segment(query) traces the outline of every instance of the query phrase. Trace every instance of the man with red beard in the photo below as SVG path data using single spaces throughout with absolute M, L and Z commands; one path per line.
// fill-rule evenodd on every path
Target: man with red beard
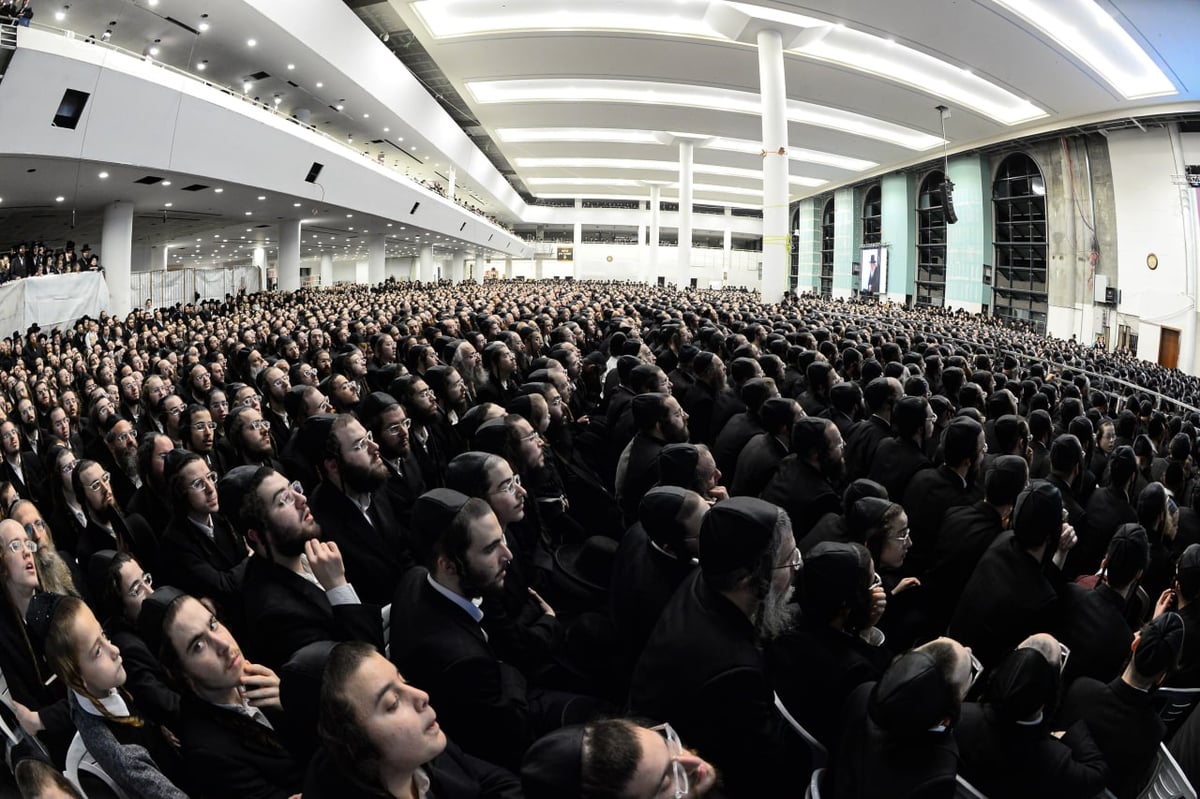
M 413 562 L 406 530 L 400 525 L 384 487 L 389 473 L 373 437 L 355 417 L 344 414 L 314 416 L 305 421 L 298 434 L 304 436 L 302 449 L 309 460 L 319 465 L 320 481 L 312 496 L 311 511 L 327 539 L 337 544 L 344 560 L 346 573 L 364 601 L 382 606 L 388 604 L 399 577 Z
M 252 656 L 274 670 L 279 668 L 299 649 L 313 642 L 359 640 L 383 648 L 381 607 L 362 603 L 352 585 L 347 581 L 342 556 L 336 544 L 321 541 L 321 529 L 313 517 L 301 488 L 270 467 L 238 467 L 220 480 L 219 493 L 231 511 L 226 514 L 234 528 L 245 535 L 255 553 L 248 562 L 242 593 L 244 615 L 248 629 L 256 631 L 249 648 Z

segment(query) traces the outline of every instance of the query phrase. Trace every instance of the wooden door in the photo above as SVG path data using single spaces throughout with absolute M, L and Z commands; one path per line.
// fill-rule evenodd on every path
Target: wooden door
M 1158 359 L 1159 364 L 1168 368 L 1177 368 L 1180 345 L 1180 330 L 1172 328 L 1162 327 L 1161 332 Z

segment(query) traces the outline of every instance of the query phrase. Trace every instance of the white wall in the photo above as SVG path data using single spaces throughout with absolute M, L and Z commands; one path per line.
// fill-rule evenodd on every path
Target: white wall
M 1116 204 L 1118 272 L 1117 286 L 1122 294 L 1117 323 L 1136 324 L 1139 337 L 1138 356 L 1157 361 L 1159 332 L 1162 325 L 1182 330 L 1179 368 L 1197 374 L 1195 338 L 1196 320 L 1195 292 L 1197 272 L 1195 190 L 1177 187 L 1172 177 L 1184 172 L 1184 153 L 1180 136 L 1173 141 L 1169 128 L 1150 128 L 1145 131 L 1135 130 L 1111 132 L 1108 139 Z M 1151 252 L 1158 257 L 1158 268 L 1151 271 L 1145 260 Z M 1197 151 L 1195 136 L 1187 145 Z
M 542 278 L 575 277 L 582 279 L 624 280 L 656 282 L 658 276 L 666 276 L 676 263 L 678 251 L 675 247 L 659 247 L 657 275 L 649 275 L 649 248 L 645 246 L 590 243 L 585 243 L 574 249 L 575 262 L 557 261 L 552 257 L 542 258 Z M 715 281 L 727 285 L 757 287 L 759 283 L 759 268 L 762 253 L 752 251 L 693 248 L 692 252 L 690 277 L 696 278 L 698 287 L 706 287 Z M 535 278 L 536 274 L 536 262 L 532 259 L 514 259 L 513 277 Z M 503 261 L 494 259 L 491 264 L 503 274 Z

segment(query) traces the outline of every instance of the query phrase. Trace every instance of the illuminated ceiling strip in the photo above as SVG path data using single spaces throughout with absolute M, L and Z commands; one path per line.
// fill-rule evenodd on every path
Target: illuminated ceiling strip
M 648 201 L 649 194 L 634 195 L 630 194 L 581 194 L 559 193 L 535 193 L 534 196 L 540 199 L 554 200 L 592 199 L 616 201 Z M 706 200 L 697 204 L 708 205 L 715 205 L 724 207 L 755 210 L 762 209 L 762 204 Z M 660 202 L 678 202 L 678 196 L 664 193 L 660 195 Z
M 1126 99 L 1137 99 L 1178 93 L 1177 88 L 1132 37 L 1115 19 L 1093 0 L 992 0 L 997 4 L 1025 20 L 1084 63 Z
M 520 157 L 512 160 L 517 167 L 528 169 L 588 169 L 661 171 L 678 174 L 679 162 L 667 161 L 615 158 L 590 158 L 548 157 L 542 158 Z M 762 170 L 757 170 L 717 165 L 693 163 L 693 173 L 762 181 Z M 829 181 L 809 177 L 789 175 L 789 183 L 811 188 L 823 185 Z
M 467 88 L 478 103 L 593 102 L 649 104 L 700 108 L 761 116 L 761 101 L 758 95 L 750 92 L 732 91 L 705 86 L 631 80 L 550 78 L 467 82 Z M 855 113 L 790 99 L 787 103 L 787 118 L 792 122 L 830 129 L 886 142 L 917 151 L 924 151 L 941 145 L 941 138 L 920 131 Z
M 664 141 L 658 136 L 691 138 L 704 138 L 704 134 L 671 132 L 658 133 L 644 130 L 601 128 L 547 128 L 500 128 L 495 131 L 496 137 L 507 143 L 531 143 L 538 142 L 635 144 L 662 145 Z M 877 162 L 802 148 L 788 147 L 789 160 L 801 163 L 817 164 L 852 171 L 863 171 L 879 166 Z M 717 137 L 710 140 L 703 148 L 742 153 L 757 156 L 761 155 L 761 143 L 750 140 Z
M 719 6 L 730 8 L 753 19 L 777 23 L 785 29 L 822 30 L 820 34 L 786 52 L 817 60 L 907 86 L 961 107 L 973 109 L 1002 124 L 1012 125 L 1047 116 L 1043 109 L 973 72 L 889 39 L 853 29 L 831 21 L 752 4 L 701 0 L 642 0 L 636 3 L 561 3 L 544 0 L 509 0 L 501 6 L 489 0 L 420 0 L 411 5 L 433 37 L 439 39 L 512 33 L 597 32 L 605 31 L 732 41 L 706 21 L 706 11 Z

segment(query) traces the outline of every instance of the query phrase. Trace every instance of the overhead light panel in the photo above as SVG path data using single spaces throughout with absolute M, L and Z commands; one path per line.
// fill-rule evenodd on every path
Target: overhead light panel
M 646 171 L 661 171 L 677 173 L 679 169 L 678 161 L 645 160 L 616 158 L 590 158 L 520 157 L 514 159 L 514 164 L 519 167 L 529 169 L 549 168 L 570 169 L 600 169 L 613 170 L 630 169 Z M 758 170 L 710 164 L 693 163 L 693 173 L 762 181 L 762 171 Z M 825 184 L 828 181 L 807 177 L 789 175 L 789 183 L 812 188 Z
M 761 116 L 761 97 L 756 93 L 728 90 L 707 86 L 633 80 L 548 78 L 467 82 L 467 87 L 477 101 L 483 104 L 556 102 L 595 102 L 667 105 L 721 110 L 756 116 Z M 787 118 L 791 122 L 835 130 L 886 142 L 917 151 L 926 150 L 941 144 L 940 138 L 917 130 L 852 112 L 790 99 L 787 103 Z

